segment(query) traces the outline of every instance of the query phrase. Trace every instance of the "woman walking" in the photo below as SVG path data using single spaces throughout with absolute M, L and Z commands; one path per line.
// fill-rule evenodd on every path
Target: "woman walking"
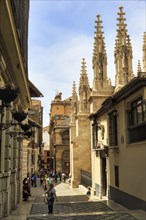
M 56 191 L 53 184 L 52 183 L 49 185 L 49 189 L 47 190 L 48 198 L 48 212 L 49 214 L 53 214 L 53 208 L 55 198 L 57 202 L 57 200 Z

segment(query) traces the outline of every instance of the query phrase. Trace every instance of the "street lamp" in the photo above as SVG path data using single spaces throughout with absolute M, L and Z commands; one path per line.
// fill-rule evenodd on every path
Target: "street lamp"
M 12 133 L 11 131 L 6 134 L 8 134 L 12 137 L 16 139 L 17 141 L 21 141 L 25 138 L 29 138 L 34 135 L 34 132 L 29 130 L 32 126 L 31 126 L 27 124 L 22 124 L 21 122 L 25 120 L 28 114 L 28 113 L 25 112 L 21 110 L 22 111 L 16 111 L 15 109 L 11 111 L 10 109 L 11 107 L 10 102 L 12 102 L 17 98 L 19 90 L 18 88 L 13 88 L 12 86 L 8 85 L 7 86 L 0 88 L 0 136 L 3 136 L 2 135 L 2 131 L 7 129 L 12 126 L 16 126 L 19 125 L 23 131 L 16 130 L 16 128 Z M 6 108 L 12 113 L 12 117 L 16 122 L 11 121 L 3 123 L 4 109 L 5 108 Z M 0 138 L 1 140 L 1 137 Z
M 0 101 L 1 99 L 3 103 L 9 103 L 13 101 L 17 98 L 19 90 L 17 87 L 16 89 L 9 85 L 8 85 L 5 87 L 0 88 Z
M 18 88 L 16 89 L 9 85 L 8 85 L 5 87 L 0 88 L 0 98 L 1 102 L 0 103 L 0 129 L 1 131 L 6 129 L 14 125 L 12 122 L 8 123 L 3 123 L 2 118 L 3 120 L 4 112 L 4 108 L 8 108 L 11 107 L 10 104 L 10 102 L 14 101 L 17 98 L 19 90 Z

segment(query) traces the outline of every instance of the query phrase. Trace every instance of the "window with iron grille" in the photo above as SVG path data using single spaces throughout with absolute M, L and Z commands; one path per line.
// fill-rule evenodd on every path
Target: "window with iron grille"
M 93 145 L 93 149 L 96 149 L 98 140 L 98 127 L 97 123 L 93 123 L 95 124 L 92 124 L 92 139 Z
M 131 108 L 129 114 L 129 124 L 130 126 L 135 125 L 142 124 L 140 123 L 146 122 L 146 101 L 142 100 L 142 98 L 140 98 L 131 103 Z
M 109 145 L 112 146 L 118 146 L 118 142 L 117 129 L 117 111 L 115 110 L 110 113 L 109 114 Z
M 116 165 L 115 168 L 115 186 L 119 187 L 119 166 Z
M 129 112 L 128 113 L 128 123 L 129 121 L 128 128 L 128 142 L 131 143 L 135 142 L 144 141 L 146 140 L 146 100 L 142 100 L 142 97 L 140 97 L 140 98 L 131 103 L 131 107 Z

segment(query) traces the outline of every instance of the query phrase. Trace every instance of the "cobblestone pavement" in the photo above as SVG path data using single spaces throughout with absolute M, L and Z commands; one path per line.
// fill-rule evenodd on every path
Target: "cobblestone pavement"
M 58 203 L 54 204 L 54 214 L 59 214 L 82 213 L 86 213 L 91 212 L 89 213 L 96 212 L 100 212 L 113 211 L 110 208 L 101 202 L 76 202 L 60 203 L 56 202 Z M 48 211 L 47 205 L 45 204 L 33 204 L 31 210 L 30 214 L 46 214 Z
M 130 214 L 123 211 L 119 212 L 114 210 L 105 203 L 107 202 L 97 201 L 90 201 L 86 195 L 82 193 L 79 192 L 79 190 L 71 190 L 68 184 L 61 184 L 57 186 L 56 185 L 56 189 L 58 198 L 58 202 L 55 202 L 54 207 L 54 213 L 51 215 L 47 214 L 48 212 L 47 204 L 44 204 L 44 200 L 42 195 L 39 194 L 35 196 L 35 198 L 31 208 L 30 213 L 27 219 L 28 220 L 82 220 L 136 220 L 136 218 L 131 215 Z M 64 192 L 65 190 L 65 195 L 63 196 Z
M 80 219 L 85 220 L 136 220 L 135 218 L 126 213 L 113 213 L 109 214 L 100 214 L 96 215 L 94 214 L 90 215 L 89 214 L 87 215 L 68 216 L 51 216 L 47 217 L 49 216 L 43 217 L 44 216 L 36 217 L 29 217 L 28 220 L 47 220 L 45 219 L 54 220 L 82 220 Z
M 13 210 L 9 216 L 2 218 L 2 220 L 146 220 L 146 212 L 139 210 L 129 210 L 119 204 L 105 198 L 100 200 L 95 196 L 90 196 L 90 200 L 86 195 L 87 188 L 86 190 L 82 185 L 78 188 L 74 188 L 72 189 L 68 183 L 60 183 L 62 182 L 57 183 L 55 187 L 57 192 L 58 202 L 55 202 L 54 207 L 54 213 L 51 215 L 48 214 L 47 206 L 44 202 L 44 193 L 43 189 L 39 185 L 38 181 L 38 186 L 31 188 L 31 196 L 27 202 L 22 202 L 18 205 L 17 209 Z
M 74 195 L 70 196 L 59 196 L 58 198 L 59 202 L 73 202 L 84 201 L 88 201 L 89 200 L 87 196 L 85 195 L 77 195 L 73 196 Z M 44 199 L 42 195 L 42 197 L 38 196 L 36 198 L 35 196 L 35 201 L 33 202 L 38 203 L 43 203 Z

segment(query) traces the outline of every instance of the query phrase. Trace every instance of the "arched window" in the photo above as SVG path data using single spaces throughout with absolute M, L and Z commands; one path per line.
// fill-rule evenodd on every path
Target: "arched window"
M 68 162 L 70 157 L 69 152 L 69 150 L 64 150 L 62 156 L 62 161 L 64 162 Z
M 62 144 L 69 145 L 69 130 L 65 130 L 62 134 Z

